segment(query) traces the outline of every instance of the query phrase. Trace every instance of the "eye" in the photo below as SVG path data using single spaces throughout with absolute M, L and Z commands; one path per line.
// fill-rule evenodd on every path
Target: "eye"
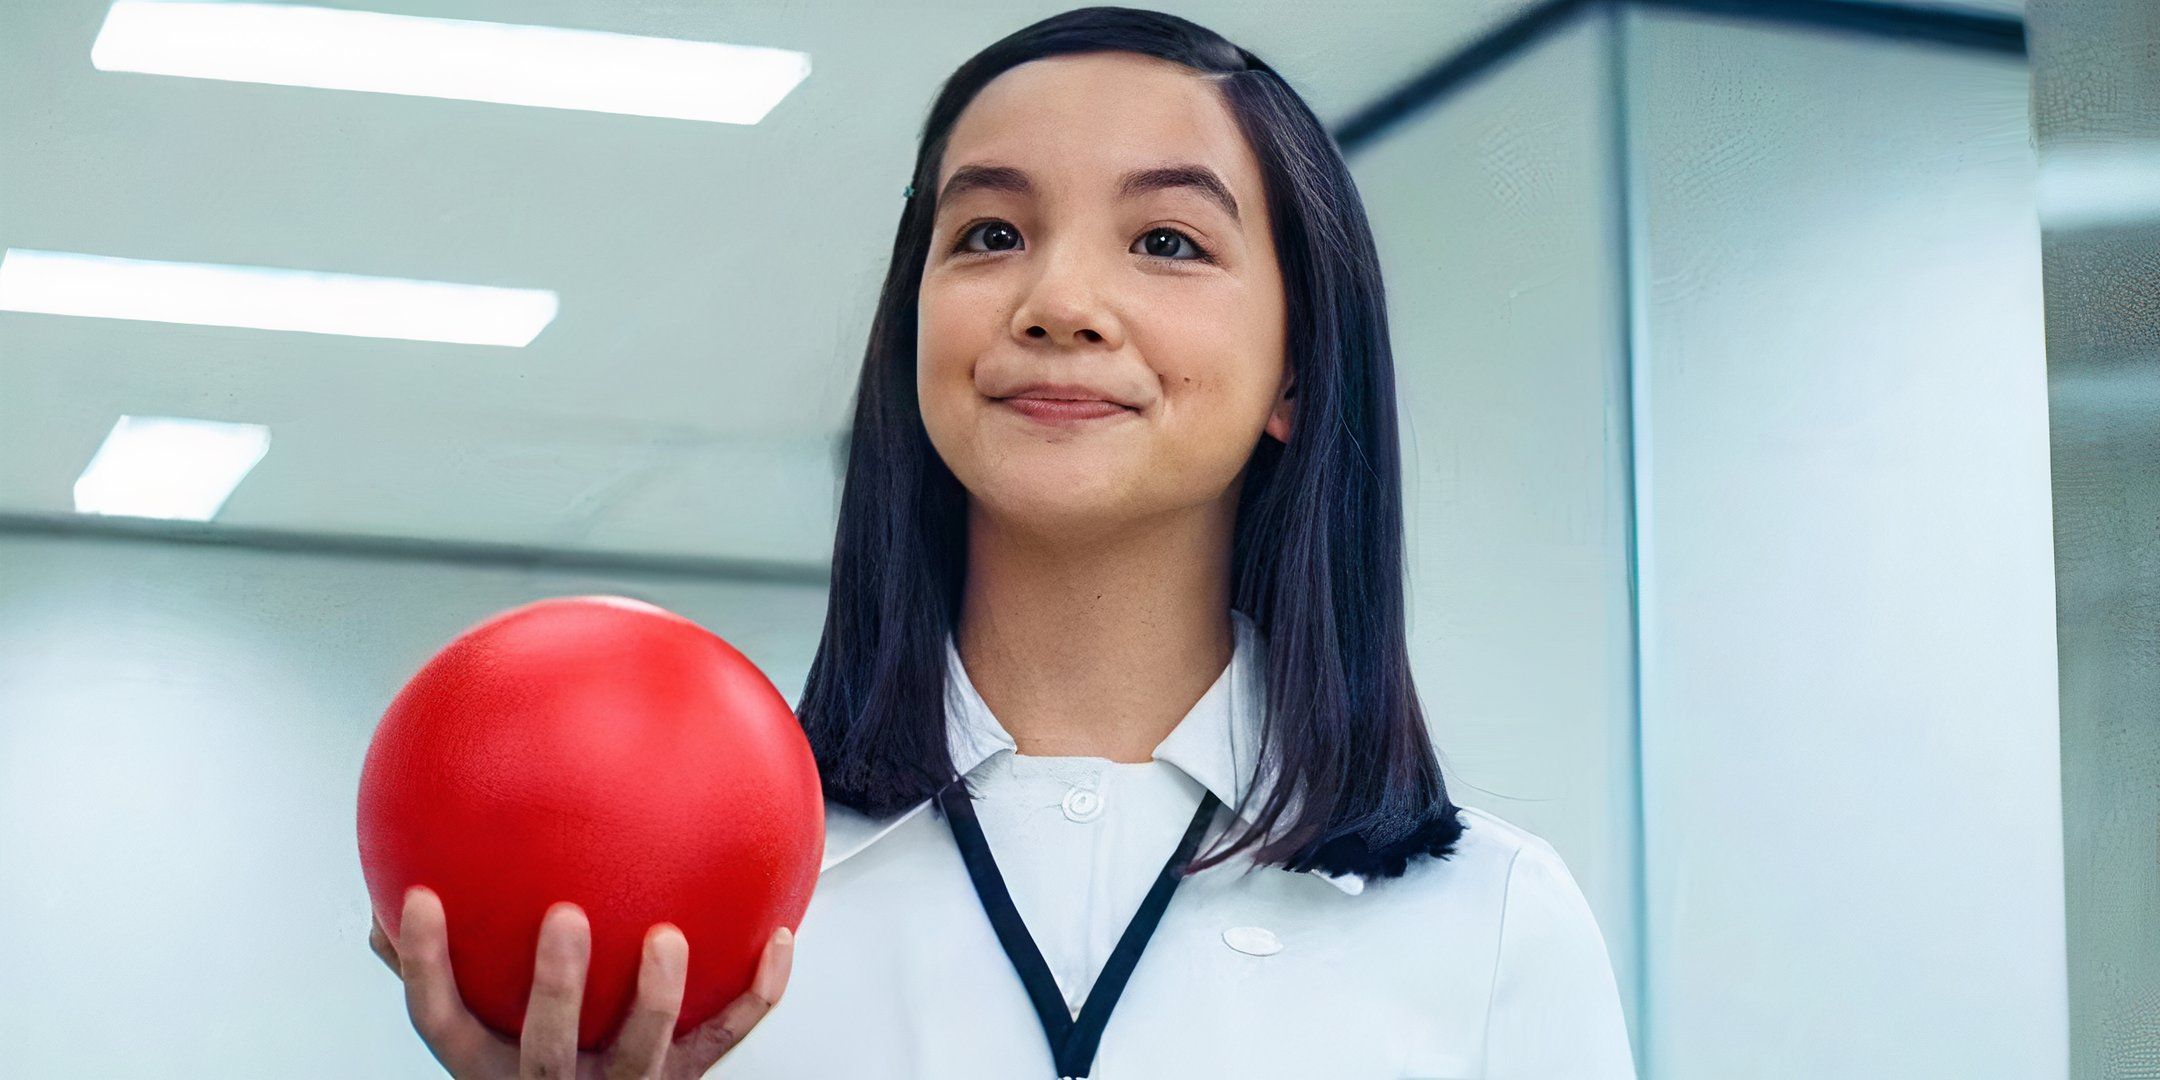
M 1165 227 L 1158 227 L 1143 234 L 1142 242 L 1147 244 L 1151 256 L 1167 258 L 1172 257 L 1162 253 L 1162 248 L 1175 251 L 1180 240 L 1196 253 L 1194 259 L 1172 261 L 1212 261 L 1210 254 L 1188 235 L 1178 230 Z M 1147 243 L 1158 238 L 1169 238 L 1166 245 Z
M 1169 261 L 1190 261 L 1213 262 L 1211 254 L 1190 236 L 1177 229 L 1158 227 L 1145 232 L 1136 243 L 1145 244 L 1148 249 L 1144 254 Z M 969 247 L 969 240 L 980 231 L 986 238 L 992 235 L 1011 238 L 999 243 L 1010 243 L 1018 241 L 1018 232 L 1007 222 L 993 219 L 972 224 L 962 232 L 949 252 L 959 254 L 987 254 L 1013 249 L 1009 246 L 978 249 Z M 1181 243 L 1195 254 L 1189 257 L 1179 258 L 1164 252 L 1178 250 Z
M 981 253 L 967 247 L 968 240 L 985 226 L 996 226 L 998 232 L 1011 235 L 1017 241 L 1017 231 L 1007 222 L 992 220 L 971 225 L 962 232 L 958 241 L 951 250 L 956 253 Z M 994 248 L 990 250 L 1009 250 L 1005 248 Z

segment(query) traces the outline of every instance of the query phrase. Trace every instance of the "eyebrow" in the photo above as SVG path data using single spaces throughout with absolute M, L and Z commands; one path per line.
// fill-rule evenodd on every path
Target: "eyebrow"
M 1189 162 L 1162 166 L 1138 168 L 1127 172 L 1121 177 L 1118 190 L 1120 198 L 1131 198 L 1158 190 L 1189 189 L 1208 199 L 1227 212 L 1231 219 L 1241 223 L 1238 205 L 1228 186 L 1215 171 Z M 971 164 L 960 167 L 947 181 L 939 196 L 941 203 L 968 192 L 982 190 L 1007 192 L 1030 197 L 1036 192 L 1027 172 L 1012 166 Z

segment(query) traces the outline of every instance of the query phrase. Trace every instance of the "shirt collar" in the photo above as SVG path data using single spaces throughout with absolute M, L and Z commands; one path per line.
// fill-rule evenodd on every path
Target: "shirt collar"
M 1257 760 L 1263 717 L 1265 639 L 1247 614 L 1233 609 L 1233 656 L 1223 673 L 1156 749 L 1153 758 L 1177 766 L 1250 825 L 1253 817 L 1245 810 Z M 1000 751 L 1015 751 L 1015 741 L 987 707 L 964 669 L 951 633 L 946 634 L 946 710 L 948 747 L 956 770 L 964 776 Z M 890 819 L 873 819 L 845 807 L 828 805 L 826 846 L 821 873 L 865 848 L 931 804 L 928 798 Z M 1305 871 L 1354 896 L 1362 891 L 1366 882 L 1356 874 L 1333 875 L 1316 869 Z M 1248 803 L 1252 809 L 1266 804 L 1264 790 Z

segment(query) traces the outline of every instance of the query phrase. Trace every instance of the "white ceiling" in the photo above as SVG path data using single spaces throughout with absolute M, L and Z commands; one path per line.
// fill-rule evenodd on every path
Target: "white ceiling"
M 567 0 L 382 0 L 329 6 L 776 46 L 810 53 L 811 76 L 755 127 L 96 71 L 88 57 L 107 5 L 100 0 L 43 0 L 0 8 L 0 246 L 553 289 L 562 297 L 559 317 L 527 348 L 471 346 L 0 312 L 0 513 L 71 513 L 71 485 L 120 414 L 166 415 L 268 424 L 273 445 L 219 515 L 221 525 L 327 534 L 509 543 L 551 548 L 768 560 L 814 568 L 829 560 L 835 455 L 924 112 L 938 84 L 965 58 L 1007 32 L 1078 4 L 948 0 L 936 3 L 578 3 Z M 1218 31 L 1269 59 L 1332 124 L 1521 9 L 1527 0 L 1353 0 L 1325 5 L 1208 0 L 1159 5 Z

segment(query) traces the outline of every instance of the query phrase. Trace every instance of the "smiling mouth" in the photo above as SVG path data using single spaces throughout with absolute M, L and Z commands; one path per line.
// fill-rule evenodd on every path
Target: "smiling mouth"
M 1136 414 L 1136 410 L 1111 402 L 1096 400 L 1079 400 L 1044 398 L 1015 398 L 999 399 L 1001 404 L 1036 422 L 1062 426 L 1069 426 L 1110 419 L 1124 415 Z

